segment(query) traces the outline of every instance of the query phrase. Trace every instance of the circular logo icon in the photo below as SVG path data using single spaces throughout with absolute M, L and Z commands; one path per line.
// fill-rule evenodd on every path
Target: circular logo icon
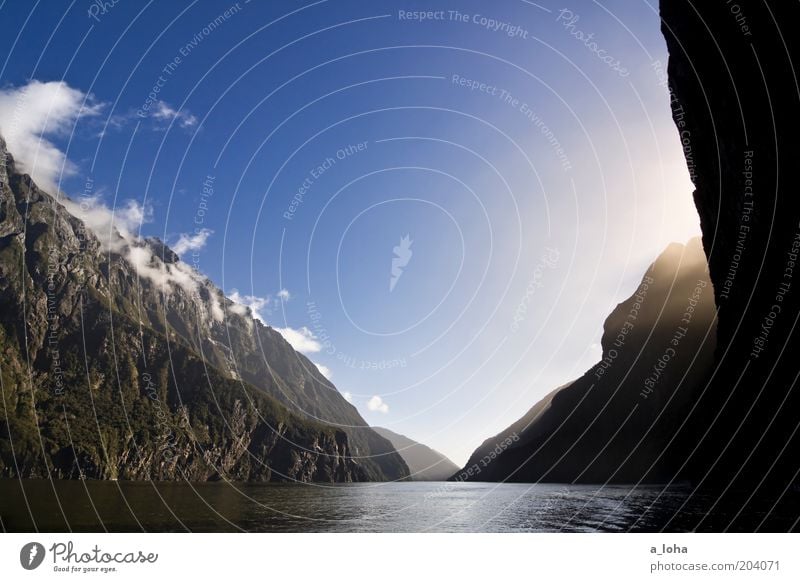
M 20 562 L 23 568 L 27 570 L 33 570 L 40 566 L 45 557 L 45 549 L 42 544 L 35 542 L 30 542 L 23 546 L 20 552 Z

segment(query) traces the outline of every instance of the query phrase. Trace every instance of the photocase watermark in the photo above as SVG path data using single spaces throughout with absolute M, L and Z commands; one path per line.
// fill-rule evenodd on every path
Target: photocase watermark
M 505 21 L 498 20 L 478 14 L 467 14 L 452 10 L 447 12 L 452 21 L 473 24 L 492 32 L 500 32 L 511 38 L 520 38 L 526 40 L 529 38 L 529 31 L 521 26 Z
M 795 272 L 800 256 L 800 223 L 786 251 L 786 258 L 781 280 L 775 292 L 773 303 L 768 312 L 764 317 L 759 331 L 753 341 L 753 345 L 750 355 L 750 359 L 758 359 L 761 353 L 766 349 L 771 332 L 776 322 L 783 310 L 784 301 L 791 290 Z
M 667 71 L 663 63 L 659 60 L 656 60 L 651 63 L 651 67 L 655 73 L 657 80 L 657 84 L 665 89 L 669 90 L 669 80 Z
M 553 269 L 557 266 L 560 256 L 558 249 L 547 247 L 534 267 L 532 275 L 527 285 L 525 293 L 515 311 L 511 325 L 511 329 L 512 333 L 518 331 L 521 324 L 527 316 L 529 305 L 538 290 L 544 286 L 543 281 L 544 273 L 549 269 Z
M 309 170 L 305 178 L 292 197 L 286 210 L 283 214 L 283 218 L 289 221 L 293 219 L 300 206 L 304 203 L 306 197 L 310 192 L 314 184 L 325 174 L 338 163 L 347 159 L 352 156 L 367 150 L 369 142 L 365 141 L 354 144 L 350 144 L 337 150 L 333 155 L 328 157 L 316 164 L 313 168 Z
M 511 38 L 520 38 L 525 40 L 529 39 L 529 31 L 522 26 L 485 16 L 479 13 L 466 13 L 455 10 L 438 10 L 420 11 L 398 10 L 398 20 L 415 22 L 436 21 L 445 21 L 472 24 L 491 32 L 504 34 Z
M 196 209 L 193 221 L 194 225 L 193 234 L 197 236 L 207 232 L 205 225 L 206 216 L 209 210 L 208 202 L 214 195 L 214 184 L 216 179 L 214 175 L 207 174 L 201 186 L 201 191 L 200 200 Z M 200 270 L 200 248 L 193 248 L 191 252 L 191 265 L 198 273 Z
M 136 115 L 141 118 L 147 117 L 152 109 L 160 100 L 160 93 L 175 74 L 186 58 L 219 27 L 242 10 L 241 4 L 236 2 L 210 21 L 187 42 L 179 48 L 178 53 L 161 68 L 160 74 L 152 86 L 142 106 L 136 111 Z
M 58 257 L 60 250 L 57 246 L 53 246 L 48 250 L 46 273 L 46 294 L 47 310 L 46 314 L 47 326 L 47 350 L 50 357 L 51 371 L 53 378 L 53 393 L 57 396 L 63 396 L 65 387 L 59 345 L 60 333 L 56 277 L 59 267 Z
M 507 90 L 499 87 L 494 84 L 469 78 L 454 73 L 451 77 L 451 83 L 456 86 L 466 88 L 473 92 L 481 93 L 496 98 L 502 103 L 518 111 L 534 126 L 538 129 L 545 138 L 558 158 L 564 171 L 568 171 L 572 169 L 571 163 L 560 141 L 555 134 L 530 104 L 516 97 Z
M 463 469 L 454 477 L 452 482 L 446 483 L 427 493 L 424 497 L 425 500 L 450 493 L 454 486 L 454 482 L 462 482 L 470 478 L 476 477 L 506 450 L 512 445 L 520 440 L 519 433 L 515 432 L 503 439 L 498 441 L 493 448 L 480 459 Z
M 121 0 L 93 0 L 90 4 L 87 13 L 88 17 L 99 23 L 101 21 L 101 17 L 109 13 L 115 6 L 121 2 Z
M 652 368 L 651 372 L 644 382 L 644 386 L 639 395 L 646 400 L 654 391 L 670 363 L 678 355 L 678 350 L 682 341 L 689 334 L 689 327 L 693 319 L 697 307 L 701 300 L 702 295 L 708 284 L 705 280 L 699 279 L 696 284 L 688 300 L 678 326 L 675 330 L 669 344 Z
M 649 275 L 645 275 L 634 295 L 634 302 L 626 315 L 625 319 L 613 341 L 605 352 L 602 360 L 595 368 L 594 373 L 597 380 L 601 378 L 613 364 L 615 360 L 619 357 L 619 350 L 625 346 L 628 337 L 634 328 L 651 285 L 654 283 L 654 279 Z
M 627 68 L 623 67 L 620 61 L 611 55 L 604 49 L 600 47 L 595 39 L 595 33 L 586 33 L 575 26 L 580 19 L 580 15 L 576 14 L 568 8 L 564 8 L 559 11 L 555 21 L 561 23 L 565 30 L 584 45 L 612 70 L 616 72 L 622 77 L 628 77 L 630 73 Z
M 44 288 L 46 299 L 46 311 L 45 315 L 47 327 L 45 348 L 50 360 L 50 371 L 52 376 L 53 396 L 63 396 L 66 388 L 60 345 L 60 334 L 61 330 L 58 298 L 59 294 L 58 274 L 61 267 L 59 257 L 63 250 L 57 246 L 52 246 L 47 250 Z M 75 235 L 78 242 L 78 252 L 74 260 L 77 264 L 89 260 L 86 250 L 88 242 L 92 237 L 87 228 L 85 219 L 78 215 L 79 220 L 75 230 Z M 78 196 L 78 214 L 88 215 L 95 203 L 94 186 L 94 181 L 92 177 L 87 177 L 85 182 L 84 189 Z M 79 299 L 83 308 L 91 301 L 85 286 L 86 281 L 82 281 L 79 291 Z M 57 203 L 54 198 L 53 203 L 53 211 L 57 212 Z M 75 269 L 80 273 L 85 274 L 84 269 Z
M 323 322 L 322 312 L 314 301 L 307 301 L 307 312 L 311 322 L 309 327 L 315 338 L 321 344 L 321 352 L 334 357 L 343 365 L 353 369 L 369 371 L 378 371 L 408 367 L 406 358 L 401 358 L 374 360 L 359 358 L 338 350 Z
M 719 299 L 728 299 L 741 263 L 750 231 L 750 224 L 754 207 L 753 166 L 754 151 L 749 150 L 744 152 L 744 161 L 742 174 L 744 186 L 742 208 L 736 242 L 725 279 L 720 287 Z
M 139 550 L 130 551 L 126 550 L 106 550 L 95 544 L 91 549 L 77 549 L 73 541 L 53 543 L 47 551 L 42 544 L 37 542 L 29 542 L 21 548 L 19 557 L 21 566 L 26 570 L 34 570 L 42 565 L 49 553 L 52 560 L 52 571 L 60 573 L 111 573 L 118 572 L 121 565 L 144 565 L 156 563 L 160 557 L 158 553 Z
M 158 553 L 150 552 L 146 553 L 142 550 L 130 551 L 106 551 L 96 544 L 91 548 L 84 551 L 76 550 L 75 545 L 72 541 L 64 542 L 56 542 L 49 548 L 49 552 L 52 557 L 53 572 L 76 573 L 105 573 L 116 572 L 118 565 L 129 564 L 139 564 L 143 565 L 155 563 L 159 557 Z
M 26 570 L 34 570 L 40 566 L 45 558 L 46 554 L 44 546 L 37 542 L 31 542 L 24 545 L 20 551 L 20 565 Z
M 691 133 L 687 126 L 685 117 L 686 113 L 682 105 L 675 94 L 672 91 L 670 97 L 674 121 L 679 131 L 680 139 L 690 178 L 694 184 L 697 178 L 691 138 Z
M 96 198 L 94 191 L 95 186 L 93 177 L 87 175 L 84 185 L 83 191 L 79 194 L 77 203 L 81 213 L 86 216 L 93 206 Z M 85 251 L 87 242 L 89 239 L 89 233 L 84 218 L 79 223 L 76 233 L 79 243 L 79 251 Z
M 16 133 L 23 113 L 28 107 L 27 101 L 30 91 L 30 84 L 27 84 L 18 91 L 13 112 L 12 111 L 11 119 L 4 122 L 3 131 L 6 136 L 12 135 Z M 2 160 L 2 165 L 5 169 L 5 160 Z
M 391 271 L 389 285 L 390 292 L 392 292 L 403 274 L 405 267 L 407 267 L 413 255 L 411 248 L 413 242 L 408 234 L 401 238 L 399 244 L 393 247 L 393 257 L 391 263 Z
M 743 36 L 752 36 L 752 31 L 751 31 L 745 14 L 739 4 L 733 0 L 726 0 L 726 4 L 729 8 L 730 13 L 732 14 Z
M 162 444 L 160 445 L 160 455 L 167 461 L 173 461 L 176 455 L 174 450 L 177 444 L 177 437 L 174 432 L 169 412 L 162 401 L 159 394 L 158 387 L 149 373 L 145 372 L 141 378 L 143 391 L 153 404 L 155 411 L 156 424 L 159 430 L 159 440 Z

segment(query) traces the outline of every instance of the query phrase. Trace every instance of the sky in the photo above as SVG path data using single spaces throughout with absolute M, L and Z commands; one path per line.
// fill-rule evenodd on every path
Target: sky
M 551 390 L 579 376 L 599 359 L 603 320 L 635 288 L 650 262 L 672 241 L 685 242 L 700 232 L 679 137 L 670 117 L 665 44 L 660 32 L 656 0 L 501 1 L 217 1 L 55 1 L 0 3 L 0 132 L 18 161 L 45 188 L 111 208 L 137 233 L 163 238 L 189 263 L 307 354 L 373 425 L 384 426 L 440 450 L 461 465 L 478 444 L 512 423 Z

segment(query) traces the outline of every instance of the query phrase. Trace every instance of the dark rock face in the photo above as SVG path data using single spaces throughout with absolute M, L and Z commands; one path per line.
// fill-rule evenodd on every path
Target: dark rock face
M 580 378 L 555 390 L 533 407 L 518 421 L 496 436 L 486 440 L 473 454 L 464 468 L 452 476 L 452 480 L 481 481 L 619 483 L 669 482 L 685 451 L 674 443 L 675 428 L 686 419 L 712 365 L 715 343 L 715 306 L 705 258 L 698 238 L 687 245 L 672 244 L 651 265 L 634 294 L 616 308 L 606 320 L 602 339 L 603 359 Z
M 374 430 L 380 435 L 390 441 L 409 467 L 411 481 L 445 481 L 459 468 L 449 458 L 425 445 L 385 428 L 375 427 Z
M 64 201 L 71 211 L 18 172 L 0 139 L 0 407 L 0 476 L 181 480 L 240 479 L 344 482 L 406 478 L 409 469 L 388 441 L 372 431 L 356 411 L 305 357 L 295 352 L 278 333 L 256 321 L 226 299 L 212 283 L 190 269 L 160 240 L 125 240 L 118 232 L 103 242 L 80 219 L 78 204 Z
M 739 0 L 735 3 L 661 0 L 662 29 L 670 54 L 669 70 L 673 113 L 695 188 L 694 198 L 701 218 L 703 241 L 719 308 L 718 346 L 715 371 L 681 437 L 686 442 L 687 466 L 694 483 L 754 493 L 765 487 L 780 491 L 796 480 L 800 466 L 800 401 L 797 326 L 800 309 L 800 206 L 795 177 L 800 151 L 800 93 L 796 68 L 800 60 L 800 40 L 794 29 L 800 17 L 800 3 L 777 0 Z

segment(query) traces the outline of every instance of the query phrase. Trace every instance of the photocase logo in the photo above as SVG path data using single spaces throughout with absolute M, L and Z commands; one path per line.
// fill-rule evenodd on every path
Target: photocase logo
M 393 248 L 394 256 L 392 260 L 391 275 L 389 288 L 391 293 L 395 287 L 403 273 L 403 269 L 408 265 L 413 254 L 410 247 L 413 243 L 409 234 L 401 238 L 399 245 Z
M 42 544 L 35 542 L 30 542 L 23 546 L 20 552 L 20 562 L 23 568 L 27 570 L 33 570 L 40 566 L 45 557 L 45 549 Z

